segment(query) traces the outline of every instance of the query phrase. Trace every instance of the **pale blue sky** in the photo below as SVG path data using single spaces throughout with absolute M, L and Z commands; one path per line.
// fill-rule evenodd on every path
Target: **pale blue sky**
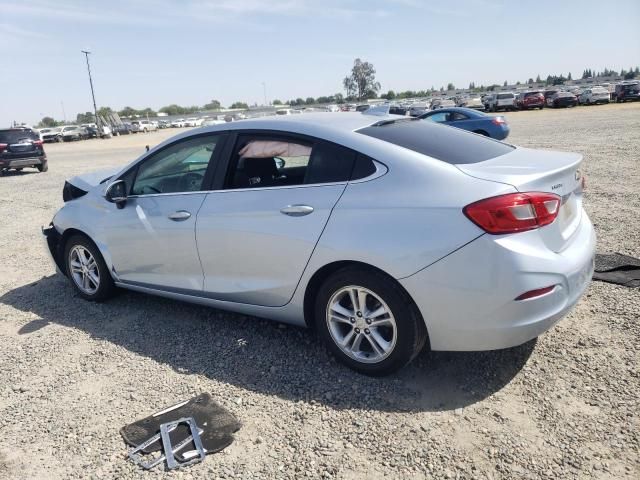
M 585 67 L 618 69 L 640 64 L 640 0 L 510 2 L 506 0 L 459 0 L 454 2 L 409 0 L 183 0 L 110 0 L 106 1 L 84 0 L 0 0 L 0 126 L 15 120 L 34 123 L 47 114 L 61 120 L 63 101 L 67 119 L 92 108 L 83 50 L 90 49 L 98 106 L 155 108 L 172 103 L 201 105 L 214 98 L 227 105 L 237 100 L 262 103 L 264 80 L 269 100 L 333 94 L 342 91 L 342 81 L 357 56 L 374 64 L 383 90 L 413 90 L 444 86 L 450 81 L 459 86 L 499 83 L 568 72 L 578 77 Z

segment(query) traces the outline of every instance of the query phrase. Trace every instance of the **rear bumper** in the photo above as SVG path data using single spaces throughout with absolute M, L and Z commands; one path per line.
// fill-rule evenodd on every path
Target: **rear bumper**
M 595 232 L 586 214 L 582 212 L 581 222 L 569 245 L 560 253 L 553 252 L 545 246 L 538 232 L 533 231 L 512 235 L 498 236 L 484 235 L 429 267 L 400 281 L 420 309 L 428 330 L 431 348 L 435 350 L 470 351 L 506 348 L 522 344 L 542 334 L 566 315 L 580 299 L 591 280 L 595 250 Z M 520 301 L 515 300 L 521 293 L 554 285 L 554 290 L 542 296 Z
M 5 159 L 0 159 L 0 168 L 14 168 L 33 167 L 42 165 L 46 161 L 46 157 L 29 157 L 27 158 Z

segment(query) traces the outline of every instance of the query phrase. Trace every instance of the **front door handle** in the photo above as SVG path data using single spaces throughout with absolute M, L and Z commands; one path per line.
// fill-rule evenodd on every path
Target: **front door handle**
M 168 218 L 174 221 L 183 221 L 188 219 L 191 217 L 191 213 L 187 211 L 183 210 L 180 210 L 175 212 L 168 215 Z
M 308 215 L 314 211 L 313 207 L 306 205 L 290 205 L 283 208 L 279 211 L 286 215 L 296 217 Z

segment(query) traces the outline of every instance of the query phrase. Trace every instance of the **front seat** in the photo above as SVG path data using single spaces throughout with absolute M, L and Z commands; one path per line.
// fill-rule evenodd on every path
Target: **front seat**
M 249 187 L 263 187 L 274 186 L 279 175 L 274 158 L 271 157 L 267 158 L 242 158 L 244 165 L 242 170 L 248 179 Z

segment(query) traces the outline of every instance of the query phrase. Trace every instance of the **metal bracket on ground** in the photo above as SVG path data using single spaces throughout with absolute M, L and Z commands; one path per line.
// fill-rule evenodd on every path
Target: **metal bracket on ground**
M 160 425 L 160 433 L 151 437 L 141 444 L 129 451 L 128 455 L 131 460 L 136 464 L 147 470 L 151 469 L 166 460 L 168 470 L 179 468 L 194 464 L 200 462 L 204 459 L 206 452 L 203 447 L 200 434 L 204 431 L 198 427 L 193 417 L 187 417 Z M 143 460 L 147 458 L 141 453 L 144 449 L 159 440 L 161 440 L 164 453 L 159 456 L 148 461 Z M 174 431 L 181 424 L 186 424 L 190 430 L 190 435 L 176 445 L 172 445 L 170 436 L 170 432 Z M 176 459 L 175 454 L 179 452 L 187 446 L 193 444 L 195 448 L 185 453 L 183 456 L 186 460 L 181 462 Z

